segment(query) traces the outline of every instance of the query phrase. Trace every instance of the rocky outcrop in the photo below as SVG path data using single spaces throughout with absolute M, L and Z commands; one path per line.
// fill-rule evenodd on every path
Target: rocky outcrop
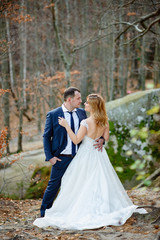
M 1 194 L 5 194 L 5 196 L 9 196 L 13 195 L 13 197 L 17 195 L 20 199 L 24 197 L 26 190 L 28 187 L 31 181 L 31 177 L 37 165 L 39 167 L 44 166 L 48 166 L 51 164 L 47 162 L 45 162 L 45 158 L 43 149 L 39 149 L 35 150 L 23 152 L 19 154 L 14 154 L 6 157 L 1 160 L 2 163 L 3 161 L 4 167 L 7 165 L 7 168 L 1 168 L 0 173 L 0 178 Z
M 119 124 L 126 125 L 131 128 L 136 124 L 140 122 L 147 117 L 146 112 L 148 110 L 152 107 L 158 104 L 160 104 L 160 89 L 153 89 L 151 90 L 141 91 L 130 94 L 122 98 L 106 103 L 106 107 L 109 118 L 112 121 L 118 121 Z

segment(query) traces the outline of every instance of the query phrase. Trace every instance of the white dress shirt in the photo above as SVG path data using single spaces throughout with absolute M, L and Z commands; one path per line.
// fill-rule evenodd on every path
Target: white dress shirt
M 66 148 L 59 154 L 72 154 L 72 142 L 68 134 L 67 135 L 67 143 Z M 76 109 L 75 109 L 71 112 L 73 112 L 72 116 L 73 116 L 75 131 L 75 134 L 77 134 L 79 127 L 79 119 L 76 112 L 78 110 Z M 62 104 L 62 109 L 64 113 L 64 116 L 70 126 L 71 126 L 71 116 L 69 112 L 68 113 L 68 109 L 63 105 L 65 104 Z M 78 148 L 76 144 L 76 153 Z

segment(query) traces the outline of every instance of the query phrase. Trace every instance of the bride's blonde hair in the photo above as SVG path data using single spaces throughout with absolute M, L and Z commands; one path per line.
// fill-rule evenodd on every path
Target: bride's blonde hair
M 106 111 L 105 105 L 105 101 L 104 101 L 103 97 L 98 94 L 90 94 L 89 96 L 88 94 L 87 101 L 91 107 L 92 108 L 92 112 L 97 125 L 100 126 L 105 127 L 107 125 L 108 121 L 108 117 Z

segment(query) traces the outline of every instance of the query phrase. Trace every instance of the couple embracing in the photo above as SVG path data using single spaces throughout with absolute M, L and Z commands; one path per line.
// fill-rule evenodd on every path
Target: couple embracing
M 41 211 L 41 218 L 37 218 L 33 224 L 41 228 L 50 226 L 62 229 L 77 229 L 77 230 L 98 228 L 103 226 L 112 225 L 118 226 L 124 224 L 133 212 L 146 213 L 146 209 L 137 209 L 138 206 L 134 205 L 128 196 L 111 164 L 107 154 L 103 146 L 104 141 L 108 141 L 109 137 L 109 127 L 108 118 L 106 112 L 104 99 L 98 94 L 89 94 L 85 103 L 85 110 L 79 108 L 82 101 L 80 92 L 77 88 L 71 87 L 64 91 L 64 102 L 62 106 L 49 112 L 47 115 L 44 133 L 44 149 L 46 157 L 46 161 L 50 161 L 52 167 L 50 179 L 42 200 Z M 91 115 L 87 119 L 86 111 Z M 60 191 L 57 197 L 57 194 L 60 187 Z

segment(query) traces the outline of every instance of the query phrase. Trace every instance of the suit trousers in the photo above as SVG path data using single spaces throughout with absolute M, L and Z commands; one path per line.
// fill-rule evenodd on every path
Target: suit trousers
M 56 164 L 52 166 L 52 168 L 49 182 L 44 194 L 42 202 L 40 211 L 41 215 L 41 217 L 44 217 L 45 213 L 45 210 L 51 208 L 54 200 L 55 200 L 56 197 L 61 184 L 61 180 L 66 170 L 73 158 L 72 156 L 66 156 L 62 155 L 64 156 L 56 156 L 61 159 L 61 161 L 57 161 Z

